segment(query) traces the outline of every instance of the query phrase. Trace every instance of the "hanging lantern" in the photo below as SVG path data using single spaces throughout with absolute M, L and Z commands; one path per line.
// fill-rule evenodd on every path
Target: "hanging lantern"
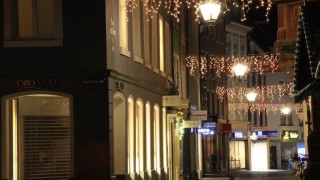
M 288 115 L 291 111 L 292 110 L 288 107 L 286 106 L 282 108 L 281 111 L 284 115 Z
M 239 63 L 237 64 L 236 64 L 232 67 L 233 73 L 236 75 L 234 76 L 240 77 L 244 75 L 247 71 L 248 69 L 247 65 Z
M 214 0 L 202 0 L 204 1 L 200 2 L 199 7 L 200 11 L 205 22 L 210 23 L 215 23 L 220 13 L 221 9 L 221 5 L 218 1 Z
M 246 96 L 247 100 L 252 103 L 254 100 L 255 102 L 256 96 L 257 98 L 257 93 L 253 91 L 252 91 L 246 94 Z

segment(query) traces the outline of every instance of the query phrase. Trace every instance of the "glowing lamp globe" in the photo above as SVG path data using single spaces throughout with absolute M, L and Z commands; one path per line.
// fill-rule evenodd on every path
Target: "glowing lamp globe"
M 248 68 L 246 65 L 242 64 L 237 64 L 233 66 L 232 69 L 235 75 L 239 77 L 243 76 L 246 72 L 247 72 Z
M 285 107 L 281 109 L 281 111 L 284 115 L 288 115 L 291 111 L 292 110 L 288 107 Z
M 199 8 L 201 13 L 204 20 L 205 21 L 211 23 L 217 22 L 216 21 L 220 13 L 221 9 L 221 4 L 215 0 L 204 0 L 200 3 Z
M 257 93 L 255 92 L 250 92 L 246 94 L 247 100 L 250 102 L 256 101 L 255 100 L 257 96 Z

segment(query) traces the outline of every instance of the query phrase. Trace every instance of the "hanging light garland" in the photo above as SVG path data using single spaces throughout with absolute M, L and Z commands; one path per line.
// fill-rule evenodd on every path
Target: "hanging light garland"
M 245 22 L 247 12 L 249 12 L 251 8 L 261 9 L 265 9 L 265 16 L 267 21 L 269 21 L 269 12 L 271 9 L 272 4 L 271 0 L 232 0 L 234 1 L 226 0 L 126 0 L 126 7 L 128 13 L 132 13 L 134 9 L 139 7 L 139 1 L 145 10 L 145 14 L 148 18 L 153 18 L 153 14 L 158 12 L 162 9 L 166 11 L 170 15 L 178 22 L 180 21 L 181 10 L 185 7 L 194 9 L 195 19 L 196 21 L 200 22 L 201 15 L 200 14 L 200 4 L 201 4 L 207 1 L 217 1 L 222 5 L 223 13 L 229 12 L 231 7 L 240 8 L 242 12 L 242 16 L 241 20 Z
M 218 99 L 222 102 L 226 94 L 229 102 L 234 102 L 236 101 L 241 102 L 245 102 L 244 99 L 245 95 L 246 95 L 250 92 L 255 92 L 257 95 L 256 100 L 261 101 L 259 102 L 264 102 L 266 96 L 272 103 L 277 97 L 279 102 L 281 102 L 283 96 L 287 94 L 292 98 L 293 96 L 293 83 L 283 83 L 285 84 L 277 85 L 271 85 L 256 87 L 246 88 L 248 87 L 241 87 L 227 88 L 223 86 L 217 86 L 215 91 L 216 91 Z
M 246 113 L 249 111 L 253 112 L 256 111 L 260 112 L 261 111 L 266 111 L 267 114 L 271 112 L 275 115 L 277 113 L 282 113 L 281 110 L 285 107 L 286 107 L 292 110 L 297 114 L 299 119 L 302 119 L 303 117 L 301 112 L 302 112 L 303 107 L 301 103 L 290 104 L 280 103 L 255 103 L 251 104 L 245 103 L 230 103 L 229 102 L 228 107 L 229 112 L 233 112 L 232 111 L 236 112 L 240 114 L 243 112 L 247 112 Z
M 224 58 L 226 57 L 208 56 L 201 56 L 201 61 L 198 60 L 198 56 L 192 56 L 190 55 L 186 57 L 186 66 L 189 67 L 189 74 L 194 77 L 196 70 L 200 64 L 201 70 L 201 76 L 203 76 L 210 70 L 214 70 L 216 77 L 220 78 L 224 74 L 232 73 L 232 69 L 235 65 L 240 64 L 244 65 L 248 67 L 247 72 L 256 72 L 261 74 L 264 72 L 276 72 L 279 68 L 279 58 L 277 54 L 269 54 L 267 53 L 263 55 L 252 55 L 245 57 L 238 58 L 236 57 L 232 57 Z

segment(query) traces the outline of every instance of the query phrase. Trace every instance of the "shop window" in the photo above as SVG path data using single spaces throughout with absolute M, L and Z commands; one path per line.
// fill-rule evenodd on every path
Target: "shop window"
M 2 128 L 3 143 L 2 152 L 2 164 L 3 170 L 2 178 L 15 180 L 22 179 L 68 179 L 72 177 L 72 157 L 71 155 L 72 143 L 70 107 L 70 99 L 66 97 L 52 95 L 36 94 L 16 97 L 7 99 L 5 103 L 5 115 L 2 124 L 4 125 Z
M 6 28 L 4 28 L 4 47 L 28 47 L 51 46 L 62 46 L 62 7 L 61 0 L 4 0 L 4 24 Z

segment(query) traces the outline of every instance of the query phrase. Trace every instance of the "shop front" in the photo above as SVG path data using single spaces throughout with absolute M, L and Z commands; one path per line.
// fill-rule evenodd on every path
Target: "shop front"
M 263 131 L 254 131 L 250 137 L 251 145 L 250 149 L 251 151 L 251 167 L 250 169 L 254 171 L 264 170 L 268 170 L 269 168 L 269 140 L 268 136 L 265 135 L 261 132 Z
M 247 147 L 247 131 L 239 130 L 233 130 L 232 134 L 231 135 L 231 139 L 229 143 L 230 151 L 230 169 L 242 169 L 246 168 Z
M 282 131 L 281 140 L 281 167 L 284 169 L 292 169 L 289 159 L 294 158 L 298 159 L 298 158 L 303 156 L 305 153 L 304 143 L 302 139 L 301 139 L 299 135 L 299 131 L 293 130 L 284 130 Z
M 1 167 L 2 165 L 1 177 L 5 179 L 67 179 L 77 177 L 87 178 L 104 177 L 108 176 L 109 162 L 108 147 L 109 142 L 108 135 L 102 136 L 100 135 L 108 131 L 108 104 L 106 91 L 107 87 L 105 79 L 102 74 L 95 73 L 93 77 L 88 74 L 82 76 L 81 73 L 73 74 L 65 73 L 44 72 L 46 73 L 31 73 L 27 76 L 24 74 L 7 74 L 1 78 L 1 86 L 6 87 L 0 90 L 2 106 L 1 111 L 1 139 L 3 140 L 1 146 Z M 97 171 L 97 169 L 107 169 L 104 171 Z

